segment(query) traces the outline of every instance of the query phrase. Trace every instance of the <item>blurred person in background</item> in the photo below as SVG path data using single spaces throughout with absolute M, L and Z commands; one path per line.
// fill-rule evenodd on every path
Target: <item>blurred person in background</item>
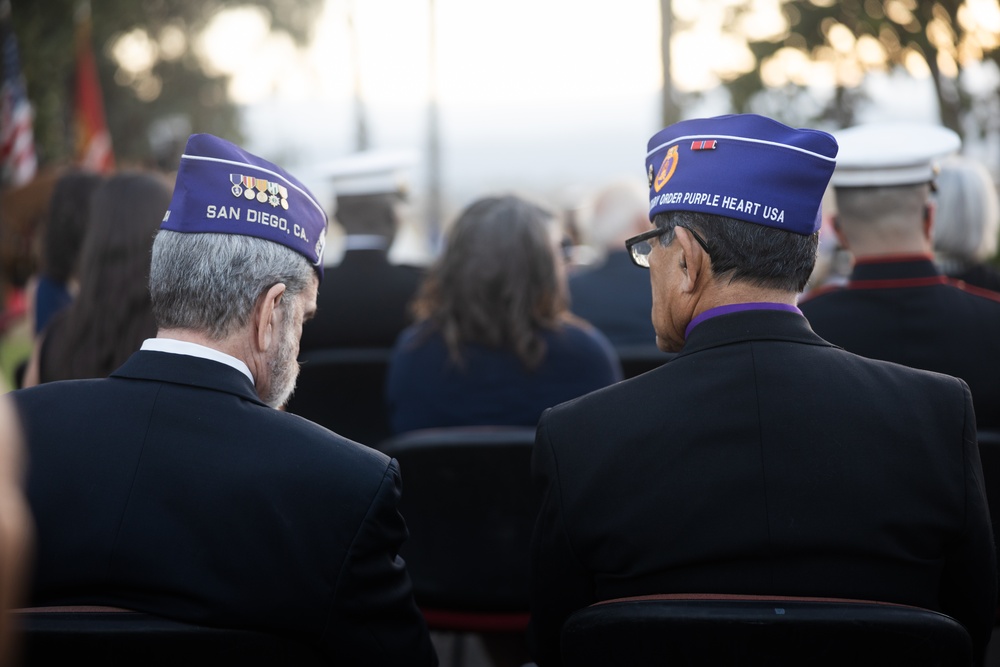
M 936 181 L 936 210 L 933 238 L 936 262 L 940 270 L 948 276 L 972 285 L 1000 292 L 1000 270 L 986 262 L 996 256 L 1000 223 L 1000 205 L 995 185 L 989 172 L 983 164 L 970 158 L 955 156 L 942 162 Z
M 832 185 L 827 187 L 823 197 L 821 208 L 821 222 L 816 263 L 801 298 L 808 296 L 810 292 L 816 289 L 833 285 L 842 285 L 846 283 L 851 270 L 852 258 L 849 252 L 842 247 L 836 233 L 835 224 L 837 210 L 835 190 Z
M 422 268 L 393 264 L 388 254 L 400 227 L 400 207 L 406 198 L 406 183 L 403 171 L 408 163 L 396 154 L 369 152 L 347 157 L 327 166 L 326 173 L 333 181 L 337 196 L 335 218 L 344 231 L 344 252 L 339 263 L 326 269 L 330 277 L 319 294 L 317 316 L 304 326 L 300 349 L 303 353 L 311 350 L 348 347 L 390 348 L 410 320 L 409 307 L 423 277 Z
M 482 198 L 465 209 L 449 231 L 444 252 L 431 269 L 414 305 L 417 321 L 400 335 L 391 358 L 387 384 L 387 397 L 393 430 L 398 433 L 422 428 L 477 425 L 507 425 L 534 426 L 544 409 L 621 380 L 621 369 L 611 344 L 604 335 L 569 312 L 566 301 L 566 278 L 561 256 L 559 226 L 550 212 L 515 195 Z
M 654 344 L 655 335 L 650 318 L 652 299 L 649 281 L 645 275 L 635 270 L 624 244 L 626 239 L 642 232 L 648 227 L 647 214 L 648 204 L 646 191 L 641 182 L 621 181 L 608 186 L 598 193 L 588 228 L 590 240 L 602 257 L 598 264 L 575 273 L 569 278 L 570 304 L 572 312 L 590 323 L 602 332 L 614 346 Z
M 60 176 L 55 185 L 46 219 L 41 231 L 40 267 L 34 287 L 33 307 L 34 311 L 33 326 L 36 335 L 42 332 L 54 314 L 70 304 L 76 291 L 81 253 L 89 220 L 92 195 L 103 179 L 99 174 L 75 169 L 71 169 Z
M 841 148 L 832 180 L 836 190 L 838 212 L 835 227 L 841 245 L 852 253 L 854 265 L 847 284 L 816 289 L 798 303 L 816 333 L 833 344 L 859 355 L 962 378 L 971 389 L 978 429 L 1000 429 L 1000 294 L 947 278 L 934 264 L 932 232 L 936 222 L 936 210 L 931 194 L 938 164 L 961 148 L 960 137 L 948 128 L 924 123 L 874 123 L 847 128 L 836 135 Z
M 23 387 L 57 380 L 105 377 L 124 362 L 156 329 L 151 309 L 148 281 L 151 250 L 154 236 L 170 201 L 171 190 L 166 178 L 153 173 L 133 172 L 111 176 L 95 190 L 91 202 L 90 221 L 81 252 L 78 295 L 71 305 L 53 317 L 37 342 L 25 376 Z

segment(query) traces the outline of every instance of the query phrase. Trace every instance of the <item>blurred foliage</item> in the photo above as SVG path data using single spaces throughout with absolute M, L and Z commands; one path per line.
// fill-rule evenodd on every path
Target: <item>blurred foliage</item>
M 160 146 L 154 153 L 149 131 L 161 122 L 187 132 L 209 132 L 237 142 L 242 140 L 236 108 L 226 95 L 227 77 L 210 74 L 193 48 L 193 41 L 220 10 L 243 6 L 258 6 L 270 15 L 272 31 L 285 31 L 300 45 L 307 43 L 322 0 L 92 0 L 90 7 L 92 22 L 92 45 L 98 64 L 106 117 L 118 163 L 174 166 L 184 144 Z M 41 164 L 65 163 L 72 159 L 73 145 L 72 129 L 75 17 L 80 0 L 12 0 L 12 15 L 29 96 L 35 110 L 34 132 Z M 119 37 L 139 28 L 161 43 L 168 33 L 184 35 L 180 52 L 153 48 L 159 53 L 148 72 L 138 78 L 119 68 L 110 50 Z
M 836 91 L 823 108 L 817 109 L 814 118 L 827 120 L 841 127 L 852 124 L 859 105 L 864 98 L 858 85 L 867 71 L 913 69 L 915 60 L 922 60 L 932 77 L 939 104 L 941 123 L 961 133 L 970 128 L 965 119 L 971 115 L 980 122 L 971 124 L 982 132 L 988 116 L 995 116 L 996 92 L 992 91 L 988 100 L 976 99 L 960 85 L 963 63 L 987 59 L 997 61 L 1000 36 L 974 20 L 966 2 L 957 0 L 920 1 L 914 0 L 788 0 L 781 6 L 789 27 L 782 35 L 748 43 L 758 65 L 751 71 L 731 78 L 726 82 L 735 110 L 751 111 L 771 97 L 770 105 L 790 109 L 789 100 L 805 100 L 808 81 L 792 80 L 783 83 L 778 90 L 767 90 L 761 73 L 768 61 L 785 49 L 797 49 L 809 62 L 826 64 L 837 77 Z M 737 18 L 753 4 L 747 2 L 732 8 L 731 25 L 738 25 Z M 845 40 L 845 29 L 854 37 Z

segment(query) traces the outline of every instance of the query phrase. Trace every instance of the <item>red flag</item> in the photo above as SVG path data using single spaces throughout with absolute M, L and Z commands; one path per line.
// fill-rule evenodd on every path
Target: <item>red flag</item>
M 75 152 L 76 162 L 84 168 L 101 172 L 111 171 L 115 166 L 110 134 L 107 128 L 101 91 L 94 54 L 91 44 L 91 23 L 88 3 L 78 13 L 76 33 L 76 71 L 74 85 L 74 108 Z

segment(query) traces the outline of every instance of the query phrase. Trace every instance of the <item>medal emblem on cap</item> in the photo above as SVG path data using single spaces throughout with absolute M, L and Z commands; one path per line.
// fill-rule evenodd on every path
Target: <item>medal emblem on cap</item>
M 278 195 L 279 191 L 279 185 L 275 182 L 272 181 L 268 183 L 267 191 L 268 193 L 268 203 L 273 207 L 277 207 L 279 204 L 279 199 Z
M 254 199 L 255 195 L 254 189 L 256 181 L 255 177 L 246 176 L 242 176 L 242 183 L 246 189 L 243 194 L 248 199 Z
M 648 181 L 648 187 L 652 187 L 654 179 L 654 172 L 653 165 L 650 163 L 648 166 L 648 171 L 647 175 Z
M 678 146 L 674 145 L 668 151 L 657 175 L 654 184 L 655 191 L 658 192 L 663 188 L 673 175 L 678 163 L 679 155 Z
M 253 237 L 267 243 L 277 244 L 306 258 L 313 266 L 320 281 L 323 276 L 322 241 L 327 229 L 328 220 L 324 210 L 304 185 L 281 167 L 249 153 L 229 141 L 207 134 L 193 134 L 188 140 L 177 171 L 174 194 L 161 223 L 161 229 L 182 233 L 213 233 Z M 246 198 L 245 206 L 223 194 L 227 189 L 239 200 Z M 232 204 L 227 205 L 219 201 L 221 196 Z M 232 224 L 240 220 L 256 224 Z M 293 206 L 289 206 L 289 197 L 295 197 Z M 279 206 L 289 211 L 279 213 Z M 249 203 L 256 199 L 261 203 Z
M 323 261 L 323 256 L 325 248 L 326 240 L 325 234 L 321 232 L 318 239 L 314 249 L 317 256 L 316 264 L 321 265 Z

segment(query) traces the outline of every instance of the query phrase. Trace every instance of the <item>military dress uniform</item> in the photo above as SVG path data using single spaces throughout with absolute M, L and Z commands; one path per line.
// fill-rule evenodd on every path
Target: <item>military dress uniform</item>
M 423 279 L 424 271 L 418 267 L 393 264 L 389 259 L 386 240 L 376 236 L 365 244 L 356 244 L 347 236 L 347 247 L 339 264 L 327 268 L 323 287 L 318 294 L 316 316 L 304 325 L 300 353 L 329 348 L 356 347 L 391 348 L 402 330 L 412 321 L 409 308 Z
M 956 376 L 964 379 L 971 388 L 978 429 L 1000 430 L 1000 294 L 974 287 L 939 274 L 930 256 L 897 256 L 867 260 L 857 263 L 846 286 L 819 288 L 803 300 L 799 306 L 817 333 L 828 341 L 860 355 Z

